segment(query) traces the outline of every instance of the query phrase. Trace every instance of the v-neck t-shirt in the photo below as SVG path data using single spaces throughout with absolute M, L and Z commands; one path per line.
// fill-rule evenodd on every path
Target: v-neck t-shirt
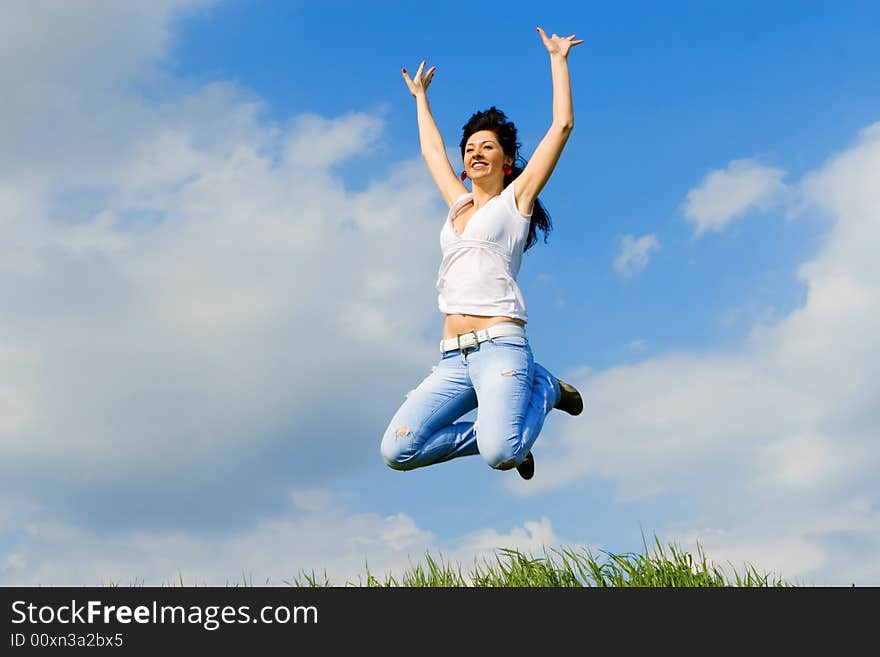
M 462 194 L 451 206 L 440 234 L 442 257 L 436 286 L 440 311 L 446 314 L 465 314 L 485 316 L 505 316 L 528 321 L 525 300 L 516 280 L 528 234 L 531 215 L 522 215 L 516 206 L 514 191 L 514 181 L 473 214 L 460 235 L 455 232 L 452 221 L 461 209 L 473 200 L 473 193 Z

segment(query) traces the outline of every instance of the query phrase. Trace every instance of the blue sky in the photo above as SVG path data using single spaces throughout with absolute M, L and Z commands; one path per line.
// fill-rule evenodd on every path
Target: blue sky
M 0 584 L 162 583 L 182 573 L 192 581 L 221 584 L 245 574 L 277 585 L 299 570 L 326 569 L 340 583 L 363 571 L 399 570 L 431 550 L 468 564 L 497 547 L 579 546 L 621 552 L 641 549 L 641 531 L 694 549 L 697 540 L 720 565 L 749 563 L 807 583 L 880 584 L 877 421 L 880 274 L 869 245 L 878 243 L 880 155 L 879 10 L 874 3 L 763 2 L 565 3 L 535 11 L 533 3 L 416 8 L 406 3 L 167 0 L 160 3 L 12 3 L 0 58 L 0 79 L 10 99 L 0 113 L 0 238 L 0 427 Z M 549 240 L 526 253 L 519 279 L 529 304 L 529 334 L 537 360 L 583 390 L 587 410 L 577 418 L 553 412 L 535 448 L 537 475 L 529 483 L 470 458 L 403 474 L 384 467 L 378 440 L 404 395 L 431 369 L 442 324 L 433 287 L 445 209 L 420 160 L 414 106 L 398 73 L 424 59 L 439 68 L 428 95 L 447 146 L 454 150 L 469 114 L 496 104 L 518 124 L 526 158 L 549 125 L 551 99 L 548 57 L 534 29 L 585 38 L 569 57 L 577 126 L 542 198 L 555 224 Z

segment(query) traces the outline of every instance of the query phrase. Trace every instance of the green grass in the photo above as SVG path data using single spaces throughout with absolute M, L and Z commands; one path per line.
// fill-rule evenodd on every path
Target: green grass
M 654 551 L 650 552 L 646 542 L 644 553 L 616 554 L 605 552 L 600 562 L 589 550 L 545 549 L 543 555 L 538 557 L 512 549 L 496 549 L 492 559 L 485 559 L 464 573 L 460 565 L 435 559 L 428 552 L 423 563 L 413 564 L 398 577 L 390 573 L 378 578 L 365 567 L 365 575 L 356 582 L 346 582 L 344 586 L 373 587 L 740 587 L 798 586 L 766 573 L 762 574 L 753 566 L 746 564 L 741 572 L 732 567 L 730 574 L 708 561 L 698 543 L 696 558 L 673 543 L 665 548 L 655 536 Z M 309 587 L 334 586 L 325 574 L 321 577 L 301 572 L 288 585 Z
M 497 548 L 491 559 L 475 560 L 473 567 L 464 572 L 460 565 L 426 554 L 423 563 L 413 564 L 399 576 L 389 573 L 377 577 L 365 564 L 365 573 L 355 581 L 346 581 L 340 586 L 353 587 L 784 587 L 801 586 L 798 582 L 791 583 L 769 573 L 761 573 L 752 565 L 746 563 L 741 571 L 729 564 L 729 572 L 709 561 L 698 542 L 696 557 L 672 542 L 665 548 L 655 535 L 652 552 L 643 536 L 644 553 L 626 553 L 618 554 L 602 551 L 600 560 L 588 550 L 545 549 L 540 557 L 513 549 Z M 320 576 L 301 571 L 290 580 L 281 580 L 285 585 L 297 587 L 335 587 L 341 584 L 329 581 L 326 571 Z M 241 587 L 270 586 L 270 580 L 257 584 L 243 572 L 241 582 L 227 582 L 227 586 Z M 180 572 L 177 578 L 161 583 L 163 587 L 199 586 L 200 584 L 185 580 Z M 144 582 L 135 581 L 129 586 L 143 586 Z M 121 586 L 116 581 L 102 586 Z

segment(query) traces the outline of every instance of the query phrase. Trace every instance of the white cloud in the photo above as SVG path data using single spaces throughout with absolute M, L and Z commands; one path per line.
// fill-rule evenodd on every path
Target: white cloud
M 463 575 L 493 557 L 496 549 L 509 548 L 542 557 L 544 546 L 587 547 L 571 542 L 562 543 L 547 518 L 527 522 L 505 533 L 489 528 L 442 540 L 404 513 L 382 516 L 371 513 L 351 514 L 325 491 L 308 490 L 289 493 L 285 509 L 276 517 L 262 520 L 245 531 L 215 536 L 180 529 L 173 531 L 144 530 L 99 536 L 64 522 L 32 522 L 14 546 L 0 553 L 0 580 L 7 586 L 64 585 L 76 586 L 176 584 L 181 580 L 189 586 L 250 584 L 280 586 L 314 575 L 322 583 L 325 577 L 334 585 L 364 583 L 367 570 L 382 581 L 389 573 L 398 579 L 415 564 L 425 565 L 425 554 L 449 564 L 460 566 Z
M 291 134 L 284 147 L 285 160 L 297 167 L 308 168 L 326 168 L 348 157 L 353 144 L 369 143 L 378 138 L 382 128 L 381 123 L 372 117 L 353 113 L 345 121 L 329 120 L 319 116 L 307 114 L 296 118 Z
M 327 437 L 318 432 L 331 387 L 334 405 L 356 404 L 367 409 L 389 406 L 385 395 L 369 402 L 351 372 L 370 369 L 372 356 L 364 347 L 388 351 L 384 377 L 400 376 L 419 362 L 430 362 L 434 349 L 419 334 L 437 319 L 431 296 L 432 274 L 421 265 L 435 256 L 434 225 L 412 219 L 436 215 L 430 183 L 419 176 L 388 180 L 352 194 L 323 167 L 306 172 L 284 159 L 273 163 L 257 146 L 270 139 L 253 116 L 241 119 L 243 132 L 254 132 L 257 144 L 243 136 L 197 146 L 191 132 L 168 152 L 160 135 L 151 153 L 135 148 L 133 157 L 114 163 L 120 181 L 100 198 L 89 201 L 96 209 L 82 216 L 22 211 L 8 219 L 3 230 L 12 237 L 0 248 L 12 271 L 0 282 L 7 304 L 0 326 L 12 368 L 3 371 L 0 387 L 15 389 L 10 416 L 30 440 L 12 455 L 7 434 L 0 443 L 6 466 L 42 463 L 42 473 L 81 462 L 96 473 L 134 468 L 146 477 L 155 468 L 166 470 L 168 450 L 174 450 L 176 467 L 185 472 L 222 446 L 224 462 L 235 452 L 274 448 L 270 441 L 310 441 L 327 449 L 346 432 Z M 60 196 L 77 193 L 77 189 L 56 189 L 24 200 L 27 208 L 52 207 Z M 151 168 L 151 162 L 168 162 L 165 179 L 131 173 Z M 237 115 L 242 108 L 224 94 L 212 110 Z M 337 119 L 336 126 L 345 132 L 370 123 L 359 117 Z M 381 417 L 367 412 L 375 439 L 382 433 Z M 350 156 L 369 139 L 351 139 Z M 139 219 L 143 207 L 156 215 Z
M 3 20 L 0 26 L 0 86 L 4 91 L 0 112 L 0 178 L 42 185 L 62 177 L 70 183 L 77 181 L 96 183 L 107 178 L 115 158 L 125 156 L 133 135 L 153 133 L 156 115 L 122 90 L 137 87 L 151 88 L 160 95 L 168 89 L 159 65 L 170 49 L 175 21 L 211 4 L 214 0 L 160 0 L 142 3 L 109 3 L 98 0 L 82 0 L 76 3 L 47 0 L 14 0 L 3 3 Z
M 619 273 L 625 276 L 631 276 L 643 270 L 649 262 L 651 252 L 660 250 L 660 245 L 655 235 L 650 234 L 637 238 L 631 235 L 624 235 L 620 241 L 620 251 L 614 262 L 614 269 Z
M 702 528 L 680 531 L 666 537 L 669 542 L 674 541 L 695 554 L 697 542 L 702 547 L 709 561 L 731 574 L 733 569 L 743 575 L 748 564 L 761 575 L 768 574 L 770 582 L 778 577 L 786 581 L 807 586 L 876 586 L 880 579 L 880 563 L 877 558 L 880 540 L 877 535 L 880 518 L 876 508 L 876 501 L 866 497 L 854 496 L 841 504 L 830 504 L 790 523 L 774 517 L 758 517 L 752 524 L 728 530 Z
M 718 558 L 751 559 L 763 567 L 815 582 L 874 584 L 880 583 L 880 520 L 876 473 L 879 467 L 880 385 L 880 266 L 875 247 L 880 241 L 880 186 L 876 185 L 876 172 L 880 170 L 880 123 L 863 130 L 857 143 L 802 180 L 801 193 L 807 205 L 832 217 L 834 225 L 814 259 L 801 265 L 796 273 L 807 289 L 806 303 L 787 315 L 758 321 L 740 350 L 730 353 L 667 353 L 636 364 L 567 378 L 581 389 L 587 406 L 584 415 L 565 424 L 560 440 L 542 436 L 541 477 L 531 481 L 530 493 L 566 485 L 583 476 L 600 476 L 614 482 L 619 498 L 632 500 L 656 494 L 673 494 L 693 501 L 686 523 L 705 515 L 705 525 L 718 528 L 709 546 Z
M 252 508 L 278 513 L 278 490 L 293 481 L 318 484 L 371 460 L 383 468 L 377 447 L 387 420 L 416 375 L 435 359 L 436 343 L 423 335 L 439 326 L 429 261 L 437 257 L 436 231 L 442 208 L 423 166 L 405 161 L 361 191 L 351 192 L 331 169 L 340 162 L 366 154 L 381 137 L 382 118 L 355 112 L 334 119 L 303 115 L 282 126 L 262 119 L 260 104 L 230 84 L 185 87 L 161 77 L 158 67 L 170 44 L 170 25 L 179 12 L 202 3 L 165 3 L 134 8 L 102 4 L 70 11 L 53 2 L 16 4 L 3 25 L 15 38 L 3 44 L 2 82 L 16 89 L 15 102 L 0 105 L 0 137 L 13 147 L 0 150 L 0 298 L 0 503 L 32 502 L 38 514 L 59 516 L 74 524 L 166 531 L 195 524 L 231 527 L 252 520 Z M 146 100 L 125 83 L 133 78 L 151 79 L 160 101 Z M 380 361 L 382 385 L 362 384 Z M 241 478 L 259 477 L 261 486 L 230 487 Z M 359 408 L 358 414 L 339 413 L 340 408 Z
M 492 529 L 486 529 L 473 532 L 463 538 L 457 551 L 463 555 L 471 554 L 486 555 L 491 554 L 494 549 L 501 547 L 517 550 L 525 554 L 542 555 L 545 546 L 560 545 L 560 540 L 556 535 L 548 518 L 544 517 L 537 521 L 526 521 L 522 527 L 515 527 L 509 532 L 505 533 Z M 576 548 L 585 546 L 566 543 L 567 547 Z
M 689 190 L 682 206 L 686 219 L 695 225 L 695 237 L 712 230 L 721 232 L 733 219 L 743 215 L 752 208 L 767 209 L 782 198 L 787 188 L 782 179 L 785 174 L 783 170 L 763 165 L 751 159 L 733 160 L 726 170 L 713 170 L 706 175 L 700 187 Z

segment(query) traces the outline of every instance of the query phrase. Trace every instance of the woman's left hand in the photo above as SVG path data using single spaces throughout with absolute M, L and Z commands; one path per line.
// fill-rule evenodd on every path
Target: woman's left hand
M 575 34 L 565 37 L 559 37 L 555 33 L 548 37 L 541 27 L 537 27 L 537 30 L 542 39 L 544 44 L 551 56 L 555 55 L 560 57 L 566 59 L 571 48 L 584 42 L 584 40 L 575 40 Z

